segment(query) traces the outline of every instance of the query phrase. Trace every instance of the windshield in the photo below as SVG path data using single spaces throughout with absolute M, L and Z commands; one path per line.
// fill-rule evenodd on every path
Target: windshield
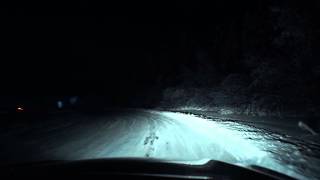
M 137 157 L 147 159 L 153 158 L 180 163 L 195 163 L 216 160 L 246 167 L 261 166 L 298 179 L 318 179 L 320 169 L 319 110 L 320 74 L 319 51 L 320 25 L 317 16 L 320 4 L 316 1 L 298 2 L 286 0 L 281 2 L 263 1 L 254 1 L 231 3 L 227 1 L 208 3 L 171 2 L 167 4 L 134 2 L 127 4 L 118 3 L 94 4 L 84 1 L 68 4 L 23 4 L 2 8 L 1 13 L 5 38 L 1 39 L 2 49 L 0 112 L 0 164 L 52 160 L 71 160 Z

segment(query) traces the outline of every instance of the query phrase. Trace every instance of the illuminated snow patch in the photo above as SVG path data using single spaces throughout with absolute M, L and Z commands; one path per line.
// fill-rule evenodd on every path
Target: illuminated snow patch
M 228 109 L 220 109 L 219 112 L 221 115 L 228 115 L 233 114 L 233 111 Z
M 274 149 L 279 149 L 288 148 L 294 150 L 292 147 L 285 147 L 285 145 L 277 144 L 273 143 L 273 140 L 268 139 L 268 137 L 265 138 L 263 133 L 250 133 L 251 129 L 250 128 L 233 122 L 227 125 L 223 123 L 197 117 L 193 115 L 189 115 L 181 113 L 165 112 L 161 112 L 160 114 L 179 122 L 181 127 L 185 127 L 184 133 L 189 135 L 190 138 L 188 142 L 190 148 L 194 147 L 194 141 L 198 142 L 198 145 L 202 147 L 202 153 L 200 157 L 204 159 L 212 159 L 226 162 L 242 166 L 255 165 L 263 167 L 277 171 L 299 179 L 306 179 L 306 177 L 300 174 L 296 167 L 281 162 L 272 154 L 267 150 Z M 187 151 L 188 147 L 181 147 Z M 189 159 L 185 155 L 184 158 Z M 173 131 L 172 133 L 177 133 Z
M 203 150 L 202 158 L 207 158 L 226 161 L 226 160 L 231 163 L 235 163 L 240 162 L 243 164 L 252 164 L 252 162 L 258 162 L 262 160 L 267 154 L 266 152 L 262 151 L 254 145 L 249 143 L 244 137 L 239 136 L 235 131 L 227 129 L 222 127 L 217 123 L 201 118 L 191 115 L 186 115 L 181 113 L 163 112 L 162 111 L 161 115 L 171 118 L 178 122 L 185 127 L 184 133 L 189 133 L 189 143 L 195 141 L 199 143 L 197 143 Z M 224 156 L 228 158 L 223 160 Z M 175 133 L 174 131 L 169 133 Z

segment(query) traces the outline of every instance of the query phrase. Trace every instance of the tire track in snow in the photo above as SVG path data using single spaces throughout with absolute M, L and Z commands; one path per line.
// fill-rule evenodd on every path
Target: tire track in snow
M 150 122 L 149 131 L 149 133 L 147 137 L 145 137 L 144 144 L 144 146 L 147 146 L 147 150 L 145 156 L 147 157 L 151 157 L 155 150 L 156 145 L 155 147 L 154 143 L 160 138 L 156 135 L 156 128 L 154 122 Z

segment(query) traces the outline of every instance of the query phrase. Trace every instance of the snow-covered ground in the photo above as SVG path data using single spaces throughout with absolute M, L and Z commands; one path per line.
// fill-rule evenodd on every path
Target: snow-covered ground
M 219 160 L 244 166 L 251 165 L 256 165 L 268 168 L 301 179 L 317 179 L 320 165 L 319 157 L 313 156 L 312 149 L 305 148 L 303 142 L 291 141 L 290 137 L 232 121 L 202 118 L 198 116 L 172 112 L 144 110 L 126 110 L 105 115 L 95 116 L 77 115 L 69 117 L 57 117 L 44 123 L 37 123 L 28 126 L 20 124 L 4 129 L 0 133 L 0 160 L 4 161 L 19 160 L 50 160 L 54 159 L 65 160 L 117 157 L 135 157 L 156 158 L 179 162 L 189 162 L 207 159 Z M 316 149 L 320 145 L 314 144 Z

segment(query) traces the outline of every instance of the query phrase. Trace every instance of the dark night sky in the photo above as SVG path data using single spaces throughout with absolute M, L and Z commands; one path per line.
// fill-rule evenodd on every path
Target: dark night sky
M 34 90 L 37 92 L 54 90 L 88 92 L 118 92 L 123 89 L 133 91 L 137 88 L 149 87 L 158 73 L 170 72 L 180 63 L 174 52 L 187 45 L 182 42 L 185 35 L 189 36 L 194 27 L 192 20 L 198 22 L 197 18 L 193 17 L 188 7 L 184 9 L 174 4 L 157 4 L 150 3 L 146 10 L 144 3 L 138 4 L 134 3 L 124 5 L 120 3 L 104 4 L 98 5 L 85 3 L 76 3 L 78 6 L 72 8 L 51 6 L 50 4 L 44 4 L 42 9 L 38 6 L 26 5 L 19 7 L 9 8 L 3 11 L 6 28 L 5 47 L 5 63 L 3 75 L 11 87 Z
M 264 16 L 264 3 L 253 1 L 235 3 L 231 1 L 216 1 L 212 4 L 180 2 L 173 1 L 169 3 L 141 2 L 121 3 L 93 4 L 86 1 L 77 1 L 72 3 L 63 3 L 23 4 L 6 7 L 1 9 L 2 25 L 4 32 L 2 36 L 2 45 L 1 88 L 3 92 L 46 94 L 103 94 L 120 99 L 125 99 L 136 94 L 142 94 L 156 85 L 159 78 L 165 76 L 170 85 L 170 77 L 174 78 L 181 64 L 187 64 L 192 67 L 196 64 L 193 57 L 196 49 L 215 47 L 209 54 L 212 59 L 208 65 L 220 67 L 221 61 L 230 61 L 231 66 L 226 69 L 221 68 L 220 71 L 245 71 L 237 63 L 236 59 L 241 57 L 241 47 L 228 46 L 226 38 L 234 38 L 235 44 L 239 44 L 243 25 L 241 18 L 245 16 L 247 12 L 258 12 L 261 8 L 257 21 Z M 314 7 L 315 1 L 309 3 L 300 8 L 303 10 Z M 232 30 L 234 37 L 224 34 L 226 30 Z M 226 54 L 232 54 L 229 60 L 224 58 Z M 269 4 L 272 1 L 264 1 Z

